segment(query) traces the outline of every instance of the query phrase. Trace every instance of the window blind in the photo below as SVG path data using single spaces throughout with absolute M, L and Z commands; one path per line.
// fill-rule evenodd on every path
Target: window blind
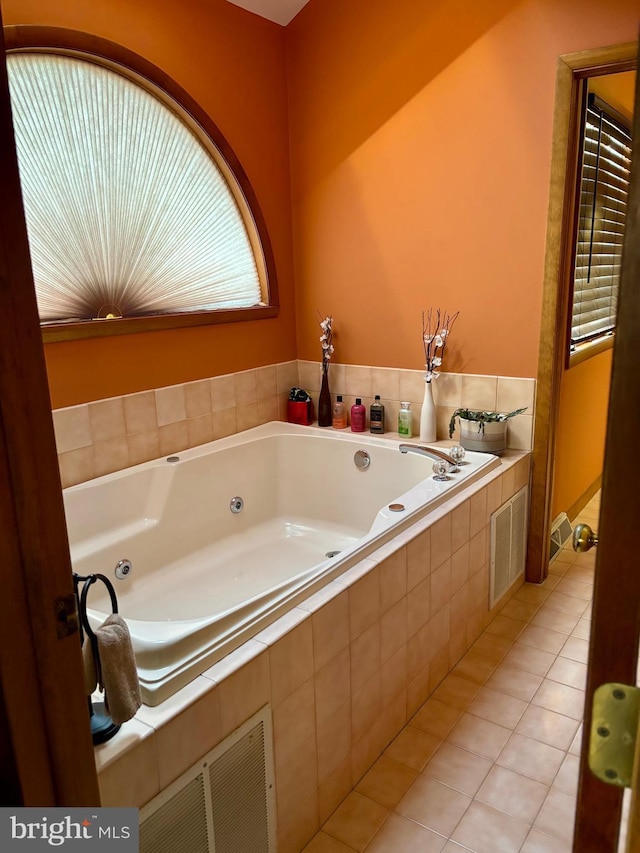
M 585 123 L 581 183 L 580 206 L 575 260 L 571 341 L 572 350 L 579 344 L 610 333 L 615 329 L 620 271 L 626 217 L 631 158 L 631 136 L 623 118 L 597 97 L 590 93 L 588 100 Z
M 264 304 L 259 272 L 249 230 L 255 226 L 244 219 L 235 198 L 243 193 L 238 186 L 234 191 L 213 158 L 187 126 L 160 99 L 119 73 L 82 58 L 42 53 L 10 54 L 7 61 L 20 171 L 40 321 L 57 321 L 251 307 Z

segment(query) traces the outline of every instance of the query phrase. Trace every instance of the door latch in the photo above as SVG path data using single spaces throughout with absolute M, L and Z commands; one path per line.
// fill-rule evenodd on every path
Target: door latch
M 72 593 L 66 596 L 54 599 L 54 609 L 56 621 L 56 631 L 58 639 L 62 639 L 74 633 L 78 630 L 78 616 L 76 595 Z
M 640 689 L 622 683 L 610 683 L 599 686 L 594 692 L 592 721 L 589 743 L 589 766 L 595 776 L 605 782 L 620 787 L 631 787 L 634 765 L 635 749 L 640 711 Z

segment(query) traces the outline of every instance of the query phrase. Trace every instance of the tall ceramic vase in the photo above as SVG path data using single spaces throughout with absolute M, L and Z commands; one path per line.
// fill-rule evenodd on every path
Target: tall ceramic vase
M 322 377 L 321 388 L 318 403 L 318 426 L 323 427 L 327 427 L 332 425 L 332 405 L 328 377 L 328 372 L 329 364 L 326 362 L 322 362 Z
M 435 442 L 437 437 L 436 428 L 436 410 L 433 395 L 432 381 L 425 380 L 425 389 L 424 398 L 421 410 L 420 421 L 420 440 L 423 442 Z

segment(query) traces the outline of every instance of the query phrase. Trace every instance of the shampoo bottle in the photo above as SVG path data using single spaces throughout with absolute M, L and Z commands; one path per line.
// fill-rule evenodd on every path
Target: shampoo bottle
M 351 431 L 356 432 L 365 432 L 366 410 L 360 399 L 362 398 L 356 398 L 355 404 L 351 408 Z
M 336 402 L 334 403 L 332 415 L 332 427 L 335 429 L 343 429 L 347 427 L 347 412 L 344 404 L 342 395 L 337 395 Z
M 384 413 L 384 406 L 380 401 L 380 395 L 376 395 L 374 402 L 370 407 L 370 433 L 382 434 L 385 430 Z
M 398 431 L 399 435 L 405 438 L 410 438 L 412 435 L 412 414 L 409 402 L 401 402 L 401 406 L 398 418 Z

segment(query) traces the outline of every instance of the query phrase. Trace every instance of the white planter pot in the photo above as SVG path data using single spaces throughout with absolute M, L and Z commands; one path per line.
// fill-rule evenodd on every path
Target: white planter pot
M 471 421 L 460 417 L 460 443 L 462 447 L 468 450 L 490 453 L 500 456 L 506 448 L 507 426 L 507 421 L 482 423 L 477 421 Z

